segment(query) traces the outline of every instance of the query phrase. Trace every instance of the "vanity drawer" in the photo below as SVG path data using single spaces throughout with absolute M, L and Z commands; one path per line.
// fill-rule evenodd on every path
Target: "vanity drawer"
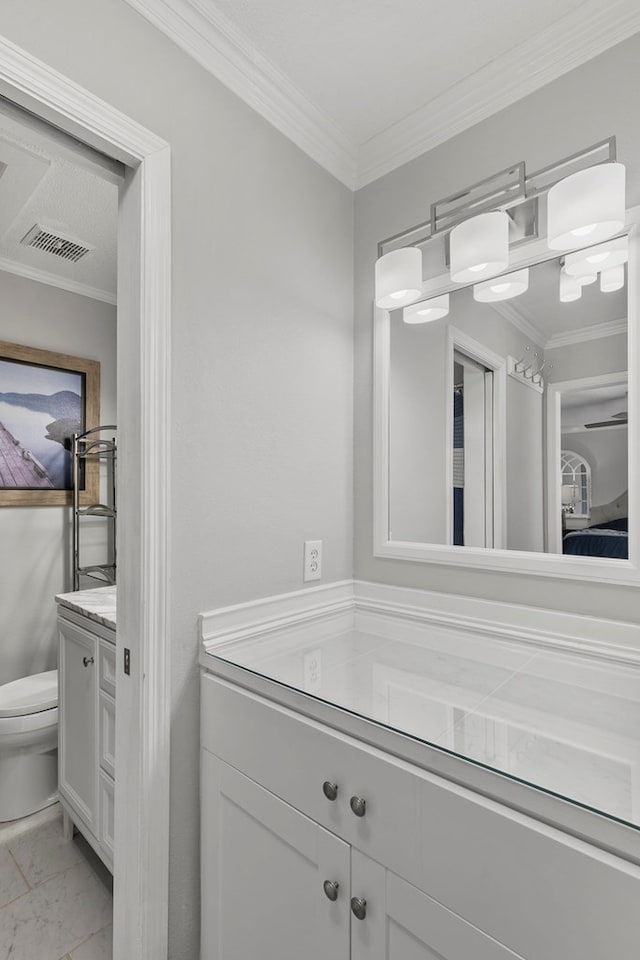
M 202 746 L 329 830 L 374 859 L 384 863 L 405 877 L 419 877 L 421 873 L 421 855 L 416 839 L 420 832 L 421 781 L 407 765 L 370 748 L 364 748 L 344 736 L 204 673 L 202 680 Z M 366 805 L 364 816 L 355 815 L 350 806 L 351 797 L 364 799 Z M 336 784 L 339 792 L 335 801 L 328 800 L 323 791 L 324 781 Z
M 99 698 L 99 763 L 101 768 L 113 778 L 115 775 L 115 700 L 107 693 L 100 691 Z
M 99 682 L 100 688 L 115 698 L 116 692 L 116 645 L 100 638 L 98 651 L 99 659 Z

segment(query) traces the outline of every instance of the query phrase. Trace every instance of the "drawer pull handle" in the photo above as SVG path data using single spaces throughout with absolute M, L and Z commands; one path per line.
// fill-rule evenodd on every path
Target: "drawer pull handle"
M 324 794 L 327 799 L 333 802 L 337 799 L 338 793 L 338 785 L 330 781 L 324 781 L 322 788 Z
M 83 659 L 83 664 L 85 668 L 90 664 L 92 664 L 96 661 L 94 657 L 87 658 L 89 657 L 84 656 Z
M 351 911 L 356 918 L 360 920 L 365 920 L 367 909 L 367 903 L 366 899 L 353 897 L 351 900 Z
M 350 800 L 350 805 L 351 809 L 355 816 L 360 817 L 364 817 L 366 812 L 366 800 L 363 798 L 355 796 L 352 796 Z
M 326 896 L 331 902 L 335 902 L 338 897 L 339 883 L 334 881 L 326 880 L 323 885 L 323 889 Z

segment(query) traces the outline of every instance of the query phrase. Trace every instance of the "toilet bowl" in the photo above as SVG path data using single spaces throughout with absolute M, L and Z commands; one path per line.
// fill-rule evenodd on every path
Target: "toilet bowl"
M 26 677 L 0 685 L 0 823 L 21 818 L 40 810 L 57 800 L 58 695 L 57 669 Z

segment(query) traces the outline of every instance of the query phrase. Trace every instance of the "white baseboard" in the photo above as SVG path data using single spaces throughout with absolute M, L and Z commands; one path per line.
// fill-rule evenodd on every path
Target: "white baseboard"
M 236 640 L 254 638 L 264 635 L 271 635 L 276 631 L 299 624 L 311 624 L 320 619 L 354 611 L 354 581 L 346 580 L 322 585 L 284 594 L 272 596 L 214 610 L 200 614 L 199 619 L 200 637 L 206 653 L 219 644 Z
M 361 581 L 341 581 L 205 612 L 199 616 L 200 635 L 205 655 L 221 644 L 239 640 L 272 637 L 276 632 L 293 626 L 308 627 L 330 618 L 340 618 L 341 627 L 350 626 L 375 632 L 384 625 L 385 635 L 396 626 L 399 640 L 407 624 L 454 629 L 472 636 L 489 637 L 608 660 L 619 663 L 640 664 L 640 631 L 635 623 L 608 620 L 548 609 Z
M 447 594 L 362 581 L 354 581 L 354 599 L 356 610 L 395 619 L 400 623 L 408 621 L 454 628 L 472 634 L 479 634 L 547 648 L 553 648 L 625 663 L 640 664 L 640 630 L 637 623 L 607 620 L 583 615 L 452 594 Z

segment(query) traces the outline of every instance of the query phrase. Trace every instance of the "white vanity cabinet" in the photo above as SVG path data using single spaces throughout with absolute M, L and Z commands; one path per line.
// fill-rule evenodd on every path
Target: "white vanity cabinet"
M 60 606 L 58 620 L 59 654 L 59 794 L 65 818 L 65 829 L 69 833 L 75 825 L 109 868 L 113 868 L 113 818 L 115 731 L 115 631 Z
M 205 810 L 203 821 L 203 931 L 202 958 L 250 959 L 262 957 L 283 960 L 323 960 L 328 957 L 338 960 L 349 956 L 349 917 L 345 902 L 349 888 L 350 852 L 347 844 L 207 751 L 203 751 L 201 776 Z M 322 893 L 325 881 L 336 886 L 337 901 L 331 901 Z
M 206 672 L 202 679 L 202 960 L 252 960 L 326 957 L 371 960 L 600 960 L 636 957 L 640 940 L 640 868 L 579 839 L 457 785 Z
M 276 957 L 280 960 L 324 960 L 327 956 L 337 960 L 454 960 L 473 956 L 474 960 L 511 960 L 517 956 L 396 875 L 356 850 L 204 749 L 202 753 L 202 788 L 206 803 L 203 824 L 203 960 L 246 960 Z

